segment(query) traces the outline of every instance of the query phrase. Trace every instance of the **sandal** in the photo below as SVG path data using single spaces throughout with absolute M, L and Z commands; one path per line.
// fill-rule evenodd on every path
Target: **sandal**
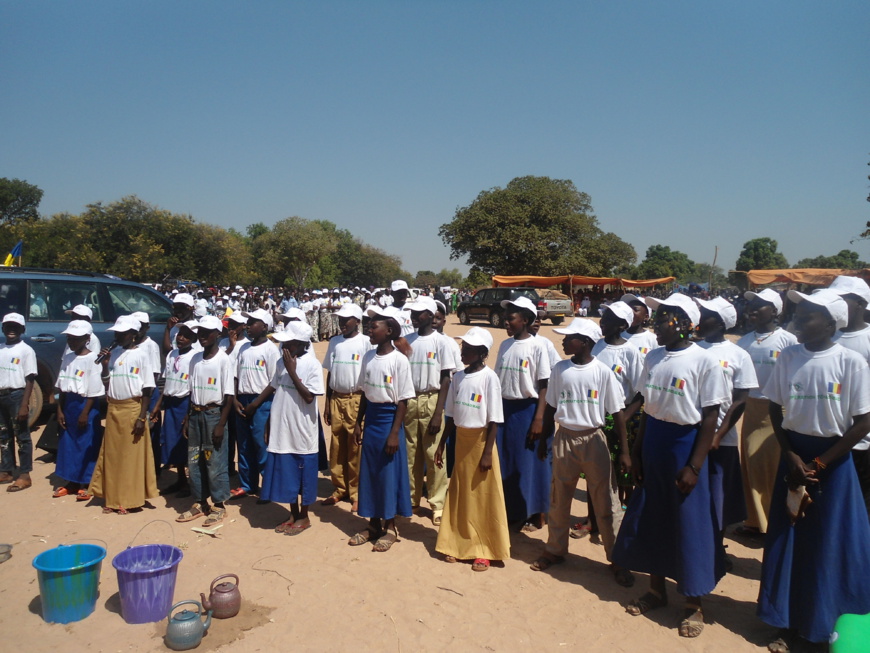
M 482 572 L 488 570 L 490 566 L 490 561 L 487 559 L 478 558 L 473 561 L 472 566 L 472 570 L 476 572 Z
M 455 563 L 457 562 L 457 558 L 455 556 L 449 555 L 445 555 L 444 557 L 444 561 L 448 563 Z
M 667 599 L 666 595 L 658 595 L 651 590 L 640 597 L 630 602 L 626 608 L 626 612 L 633 616 L 638 616 L 667 605 Z
M 610 568 L 614 575 L 616 581 L 620 586 L 628 588 L 632 587 L 635 582 L 635 578 L 629 569 L 615 566 L 611 563 Z
M 178 523 L 182 523 L 192 521 L 207 516 L 200 504 L 194 504 L 190 509 L 177 517 L 175 521 Z
M 542 556 L 529 566 L 534 571 L 545 571 L 551 567 L 551 566 L 561 564 L 565 562 L 565 556 L 556 556 L 550 557 L 546 556 Z
M 86 491 L 88 490 L 80 489 L 76 495 L 76 501 L 89 501 L 94 497 Z
M 309 520 L 307 524 L 303 525 L 298 525 L 295 523 L 289 527 L 284 531 L 284 534 L 290 536 L 296 536 L 300 534 L 304 531 L 312 527 L 312 525 Z
M 581 539 L 591 534 L 592 532 L 592 527 L 587 523 L 579 522 L 569 529 L 569 536 L 574 539 Z
M 393 544 L 399 540 L 396 533 L 387 532 L 382 535 L 375 543 L 372 550 L 375 552 L 385 552 L 389 551 Z
M 292 526 L 295 522 L 295 518 L 291 517 L 290 519 L 277 525 L 274 529 L 276 533 L 285 533 L 288 528 Z
M 678 632 L 681 637 L 692 638 L 698 637 L 702 632 L 704 628 L 703 612 L 700 606 L 687 605 L 684 612 L 684 617 L 679 626 Z
M 102 514 L 110 514 L 114 513 L 114 509 L 113 509 L 109 507 L 103 507 L 102 510 Z
M 129 510 L 122 508 L 124 507 L 120 507 L 114 511 L 119 515 L 125 515 L 129 514 Z
M 29 474 L 22 474 L 14 481 L 7 487 L 6 491 L 12 493 L 18 492 L 25 489 L 30 488 L 32 484 Z
M 7 484 L 12 483 L 14 479 L 13 475 L 8 472 L 0 472 L 0 484 Z
M 355 534 L 349 539 L 348 544 L 351 546 L 358 546 L 368 542 L 377 540 L 384 534 L 379 531 L 375 531 L 370 527 L 363 531 L 359 532 Z
M 203 527 L 207 528 L 212 527 L 223 522 L 226 516 L 227 512 L 225 508 L 216 508 L 212 510 L 203 524 Z
M 338 504 L 344 498 L 333 495 L 321 501 L 321 505 L 328 506 L 332 506 Z
M 73 492 L 67 487 L 60 487 L 53 492 L 52 498 L 59 498 L 67 496 Z
M 526 522 L 521 526 L 520 532 L 527 533 L 531 533 L 540 530 L 540 527 L 530 522 Z
M 792 647 L 795 642 L 795 631 L 786 629 L 781 629 L 778 633 L 778 638 L 768 644 L 767 648 L 770 653 L 789 653 L 792 649 Z

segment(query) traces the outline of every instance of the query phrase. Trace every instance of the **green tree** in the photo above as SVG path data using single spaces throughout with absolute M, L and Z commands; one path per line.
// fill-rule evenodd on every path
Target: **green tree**
M 491 276 L 476 268 L 472 267 L 462 286 L 465 288 L 472 290 L 491 286 L 492 284 Z
M 696 265 L 685 253 L 675 250 L 671 250 L 669 246 L 653 245 L 648 248 L 644 259 L 637 267 L 636 274 L 639 279 L 656 279 L 670 276 L 674 276 L 679 282 L 687 282 L 696 270 Z
M 451 259 L 464 258 L 476 269 L 488 275 L 498 274 L 513 275 L 523 274 L 550 275 L 571 273 L 604 276 L 617 266 L 633 263 L 636 258 L 633 248 L 612 234 L 604 234 L 593 212 L 590 196 L 578 191 L 571 180 L 557 180 L 546 177 L 525 176 L 513 179 L 504 187 L 482 191 L 469 206 L 458 208 L 451 222 L 441 225 L 439 233 L 444 243 L 451 248 Z
M 32 222 L 39 218 L 38 208 L 44 193 L 40 188 L 25 181 L 17 179 L 0 178 L 0 223 L 10 225 Z
M 788 267 L 788 263 L 784 255 L 777 250 L 778 245 L 777 241 L 767 237 L 752 239 L 745 243 L 736 263 L 735 270 L 746 271 L 758 269 L 783 269 Z
M 254 258 L 271 285 L 283 285 L 288 278 L 292 285 L 301 288 L 306 286 L 306 281 L 314 265 L 334 251 L 336 246 L 335 242 L 329 239 L 329 235 L 320 224 L 295 216 L 278 221 L 268 233 L 257 238 L 252 245 Z
M 435 272 L 428 270 L 422 270 L 417 272 L 412 284 L 414 287 L 423 288 L 438 285 L 438 277 Z
M 826 256 L 822 255 L 811 258 L 805 258 L 798 261 L 793 268 L 819 268 L 842 269 L 859 269 L 868 267 L 867 263 L 859 259 L 859 254 L 854 251 L 845 249 L 832 256 Z
M 449 269 L 444 268 L 436 275 L 437 279 L 437 284 L 439 287 L 448 286 L 455 288 L 461 287 L 463 283 L 463 277 L 460 271 L 457 268 Z
M 711 283 L 711 289 L 719 289 L 727 287 L 731 285 L 728 278 L 721 267 L 712 265 L 708 263 L 696 263 L 694 271 L 685 281 L 686 282 L 703 284 L 707 283 Z

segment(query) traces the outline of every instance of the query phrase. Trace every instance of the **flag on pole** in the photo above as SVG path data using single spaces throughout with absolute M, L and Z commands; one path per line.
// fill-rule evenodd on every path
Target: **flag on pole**
M 19 242 L 15 245 L 11 251 L 7 256 L 4 263 L 4 266 L 13 266 L 16 258 L 20 258 L 22 254 L 23 240 L 19 240 Z

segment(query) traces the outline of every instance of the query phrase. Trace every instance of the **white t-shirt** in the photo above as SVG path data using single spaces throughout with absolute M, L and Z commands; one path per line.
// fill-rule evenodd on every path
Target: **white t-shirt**
M 442 333 L 438 335 L 444 338 L 447 343 L 448 348 L 453 358 L 453 367 L 454 371 L 463 370 L 464 366 L 461 359 L 461 348 L 456 339 L 450 337 Z
M 724 373 L 729 390 L 738 389 L 743 390 L 757 388 L 758 384 L 754 366 L 748 353 L 737 345 L 727 340 L 716 343 L 711 343 L 704 341 L 697 343 L 700 347 L 706 350 L 718 360 Z M 720 446 L 738 446 L 739 439 L 736 426 L 733 426 L 720 441 Z M 721 426 L 723 419 L 733 402 L 733 391 L 727 402 L 721 403 L 717 426 Z
M 615 375 L 622 389 L 626 404 L 631 401 L 642 388 L 643 368 L 644 356 L 635 345 L 627 341 L 620 345 L 608 345 L 602 338 L 594 346 L 591 353 L 600 362 L 610 368 Z
M 360 333 L 350 338 L 340 335 L 330 339 L 322 366 L 329 372 L 329 381 L 330 387 L 333 391 L 344 394 L 355 392 L 358 385 L 362 366 L 362 359 L 367 352 L 374 348 L 369 339 Z
M 495 367 L 502 389 L 502 395 L 504 399 L 512 400 L 528 398 L 538 398 L 537 382 L 550 377 L 551 368 L 545 347 L 541 344 L 540 339 L 531 336 L 522 340 L 511 337 L 502 342 L 499 348 Z
M 634 335 L 626 331 L 621 334 L 629 343 L 636 347 L 643 357 L 644 357 L 651 351 L 660 347 L 654 333 L 646 329 L 643 329 Z
M 187 397 L 190 393 L 190 364 L 196 352 L 192 348 L 183 354 L 177 348 L 167 354 L 163 374 L 165 381 L 163 393 L 167 396 L 176 397 Z
M 436 331 L 426 336 L 422 336 L 415 332 L 406 337 L 413 350 L 409 357 L 412 383 L 417 394 L 438 391 L 440 387 L 440 380 L 442 371 L 450 371 L 454 370 L 453 358 L 444 340 Z
M 401 328 L 403 337 L 407 337 L 415 332 L 411 318 L 411 312 L 405 307 L 409 304 L 406 303 L 402 309 L 400 309 L 400 315 L 395 317 Z
M 753 331 L 746 334 L 740 338 L 737 344 L 749 354 L 755 369 L 759 388 L 751 389 L 749 396 L 756 399 L 768 399 L 763 390 L 772 372 L 775 363 L 781 351 L 787 347 L 797 343 L 797 337 L 781 328 L 777 327 L 773 332 L 760 335 Z
M 20 341 L 14 345 L 0 344 L 0 389 L 23 389 L 26 385 L 26 376 L 37 375 L 36 355 L 32 347 L 23 341 Z
M 163 359 L 159 345 L 153 340 L 146 335 L 145 339 L 137 346 L 147 352 L 151 360 L 151 367 L 158 375 L 163 365 Z
M 550 339 L 544 336 L 536 335 L 532 337 L 540 339 L 546 350 L 551 369 L 562 359 L 555 346 Z
M 93 332 L 90 336 L 86 347 L 89 351 L 97 353 L 101 350 L 101 345 L 99 339 Z M 73 352 L 68 345 L 66 345 L 64 350 L 63 357 Z
M 457 427 L 472 429 L 484 428 L 491 422 L 500 423 L 504 422 L 500 382 L 496 373 L 487 367 L 468 375 L 464 370 L 455 373 L 446 399 L 444 411 L 446 416 L 452 417 Z
M 204 352 L 200 351 L 195 353 L 190 364 L 191 403 L 200 406 L 212 404 L 222 404 L 226 395 L 234 395 L 234 372 L 230 359 L 225 352 L 219 350 L 209 359 L 204 359 Z
M 408 358 L 395 349 L 387 355 L 379 356 L 376 349 L 372 349 L 363 356 L 363 363 L 357 390 L 362 390 L 365 394 L 367 401 L 375 403 L 397 403 L 402 400 L 416 397 L 411 377 L 411 371 Z
M 176 337 L 178 332 L 179 327 L 177 326 L 172 327 L 170 331 L 170 342 L 173 349 L 177 349 Z M 199 343 L 198 339 L 194 338 L 192 345 L 192 349 L 195 351 L 202 351 L 203 349 L 202 345 Z
M 242 345 L 238 353 L 236 372 L 238 383 L 238 393 L 258 395 L 266 388 L 274 377 L 277 365 L 282 355 L 280 349 L 267 340 L 261 344 L 256 346 L 249 342 Z
M 834 341 L 846 348 L 856 352 L 870 363 L 870 324 L 863 329 L 853 332 L 849 332 L 837 331 L 833 338 Z
M 785 414 L 782 428 L 806 435 L 825 437 L 841 437 L 851 425 L 855 416 L 870 412 L 870 366 L 860 355 L 837 344 L 825 351 L 811 352 L 803 344 L 785 348 L 778 358 L 764 391 L 771 401 L 783 406 Z
M 644 362 L 644 384 L 645 412 L 657 419 L 683 425 L 700 424 L 703 408 L 728 402 L 731 398 L 721 366 L 716 358 L 697 345 L 691 343 L 687 348 L 673 351 L 660 347 L 648 353 Z
M 101 397 L 105 395 L 105 389 L 101 378 L 102 366 L 95 363 L 97 353 L 91 351 L 81 357 L 71 352 L 63 357 L 56 385 L 57 389 L 61 392 L 72 393 L 85 397 Z
M 625 397 L 617 378 L 607 365 L 595 359 L 584 365 L 577 364 L 569 359 L 561 361 L 553 368 L 547 391 L 547 403 L 556 409 L 555 420 L 561 425 L 569 429 L 579 431 L 603 427 L 607 413 L 612 414 L 624 409 Z
M 235 346 L 232 351 L 227 353 L 235 369 L 238 363 L 238 356 L 243 345 L 251 341 L 245 336 L 243 335 L 237 339 Z M 219 341 L 218 346 L 221 351 L 227 352 L 230 342 L 227 336 Z
M 316 454 L 318 450 L 318 408 L 316 399 L 309 404 L 303 400 L 285 367 L 283 360 L 278 363 L 271 385 L 275 390 L 270 417 L 270 438 L 267 451 L 279 454 Z M 323 374 L 321 366 L 311 351 L 297 358 L 297 375 L 307 389 L 316 396 L 324 394 Z
M 155 370 L 151 368 L 152 358 L 150 354 L 137 346 L 130 349 L 117 348 L 111 352 L 109 366 L 110 379 L 107 394 L 111 399 L 122 400 L 141 397 L 145 388 L 155 388 Z
M 199 298 L 194 301 L 194 315 L 197 317 L 205 317 L 208 313 L 208 301 L 203 298 Z

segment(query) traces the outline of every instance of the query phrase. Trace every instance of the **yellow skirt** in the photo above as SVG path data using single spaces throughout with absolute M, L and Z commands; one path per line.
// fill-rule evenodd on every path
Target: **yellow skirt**
M 132 432 L 141 410 L 141 399 L 115 400 L 109 399 L 104 436 L 90 486 L 88 491 L 95 496 L 104 498 L 106 507 L 114 509 L 123 508 L 127 509 L 142 507 L 148 498 L 157 497 L 156 471 L 147 420 L 144 434 L 135 441 Z
M 498 451 L 494 445 L 492 455 L 492 468 L 486 472 L 480 471 L 479 462 L 485 447 L 487 429 L 468 429 L 456 427 L 455 466 L 450 481 L 436 545 L 437 552 L 463 560 L 477 559 L 504 560 L 510 558 L 510 542 Z
M 744 492 L 747 510 L 746 526 L 757 527 L 763 534 L 767 532 L 772 494 L 781 455 L 781 448 L 775 436 L 769 415 L 769 400 L 748 398 L 746 402 L 741 435 L 741 463 Z

